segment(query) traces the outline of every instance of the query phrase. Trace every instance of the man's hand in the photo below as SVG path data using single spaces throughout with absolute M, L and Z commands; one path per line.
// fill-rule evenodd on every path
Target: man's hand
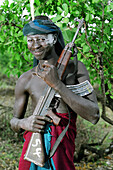
M 60 82 L 61 82 L 58 75 L 57 68 L 53 65 L 51 65 L 47 62 L 46 62 L 42 65 L 43 71 L 39 72 L 38 73 L 38 74 L 49 86 L 53 88 L 57 87 Z
M 27 118 L 22 119 L 24 120 L 20 120 L 20 127 L 25 130 L 39 133 L 43 133 L 45 128 L 45 126 L 47 122 L 51 123 L 52 121 L 52 119 L 50 117 L 46 116 L 33 115 Z

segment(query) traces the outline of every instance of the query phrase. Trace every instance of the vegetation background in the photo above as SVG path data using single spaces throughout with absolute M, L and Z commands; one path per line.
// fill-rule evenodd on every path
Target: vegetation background
M 40 14 L 47 15 L 61 28 L 65 40 L 65 44 L 69 43 L 72 39 L 77 28 L 78 22 L 74 21 L 74 18 L 78 17 L 80 19 L 84 18 L 85 20 L 84 24 L 75 42 L 78 50 L 78 59 L 82 61 L 85 65 L 89 72 L 91 83 L 96 89 L 97 95 L 98 101 L 99 99 L 100 113 L 102 118 L 96 127 L 91 125 L 87 122 L 79 118 L 78 123 L 80 128 L 79 131 L 83 136 L 79 136 L 78 139 L 83 143 L 96 142 L 100 140 L 105 136 L 108 131 L 109 133 L 105 139 L 107 143 L 107 148 L 113 141 L 112 129 L 113 121 L 113 55 L 112 57 L 113 51 L 113 1 L 109 0 L 75 0 L 77 1 L 69 0 L 34 0 L 34 12 L 35 16 Z M 19 151 L 21 142 L 20 143 L 19 136 L 10 131 L 9 120 L 11 119 L 14 100 L 14 88 L 17 78 L 24 72 L 31 68 L 33 64 L 33 56 L 28 52 L 27 46 L 26 37 L 23 36 L 22 30 L 25 23 L 31 20 L 30 5 L 29 0 L 17 0 L 19 1 L 14 0 L 10 4 L 8 0 L 4 0 L 4 4 L 0 6 L 0 75 L 1 79 L 0 86 L 1 101 L 0 108 L 1 130 L 0 135 L 1 133 L 1 149 L 0 149 L 2 157 L 1 161 L 3 166 L 8 169 L 7 157 L 11 158 L 12 164 L 15 166 L 11 169 L 16 169 L 18 161 L 15 164 L 16 156 L 18 160 L 19 154 L 18 156 L 15 148 L 14 152 L 13 146 L 17 147 L 17 151 Z M 110 155 L 109 160 L 113 159 Z M 99 150 L 101 147 L 97 146 Z M 90 151 L 88 155 L 91 155 Z M 7 103 L 8 98 L 9 102 Z M 111 168 L 112 166 L 110 161 Z

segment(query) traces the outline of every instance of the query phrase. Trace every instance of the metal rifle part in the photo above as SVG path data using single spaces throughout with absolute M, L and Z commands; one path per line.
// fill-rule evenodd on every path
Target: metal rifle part
M 77 95 L 81 96 L 85 96 L 91 93 L 92 93 L 93 89 L 93 88 L 89 81 L 87 80 L 84 81 L 84 82 L 74 85 L 66 85 L 67 88 L 71 90 L 71 91 Z M 57 92 L 55 95 L 56 97 L 60 97 L 61 99 L 61 97 Z

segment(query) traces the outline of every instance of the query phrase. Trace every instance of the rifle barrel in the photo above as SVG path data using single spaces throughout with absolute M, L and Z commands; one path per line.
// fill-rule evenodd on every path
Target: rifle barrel
M 84 22 L 84 18 L 81 19 L 83 20 L 79 20 L 79 24 L 77 28 L 77 30 L 72 41 L 72 47 L 78 34 L 79 30 L 82 26 Z

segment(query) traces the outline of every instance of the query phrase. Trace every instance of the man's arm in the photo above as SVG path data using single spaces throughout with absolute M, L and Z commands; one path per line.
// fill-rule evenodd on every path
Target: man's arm
M 85 97 L 82 97 L 75 94 L 65 86 L 65 84 L 58 78 L 57 71 L 55 67 L 51 65 L 47 65 L 48 69 L 49 67 L 48 72 L 46 68 L 46 73 L 45 75 L 43 71 L 43 75 L 41 75 L 44 81 L 46 81 L 47 84 L 53 88 L 59 93 L 61 97 L 64 101 L 72 110 L 83 118 L 89 121 L 94 124 L 96 124 L 99 119 L 99 110 L 96 98 L 94 91 L 90 94 Z M 77 72 L 78 82 L 80 83 L 86 80 L 89 80 L 89 77 L 88 72 L 85 67 L 83 63 L 79 62 L 78 63 L 78 74 Z M 46 64 L 45 65 L 46 67 Z
M 60 94 L 62 98 L 68 105 L 72 110 L 83 118 L 89 121 L 94 124 L 96 124 L 99 119 L 99 110 L 97 102 L 96 96 L 94 91 L 90 94 L 85 97 L 82 97 L 77 95 L 73 93 L 68 89 L 67 89 L 65 85 L 60 81 L 58 85 L 55 87 L 56 91 Z M 80 83 L 86 80 L 89 80 L 89 77 L 88 72 L 83 64 L 84 63 L 78 62 L 78 74 L 77 72 L 78 82 Z
M 14 113 L 13 117 L 10 122 L 11 123 L 11 127 L 14 131 L 18 132 L 21 128 L 21 124 L 24 119 L 23 120 L 27 106 L 29 96 L 27 92 L 25 90 L 26 79 L 24 77 L 25 74 L 24 74 L 18 79 L 15 89 L 15 100 L 14 109 Z
M 29 78 L 28 74 L 24 73 L 19 79 L 16 85 L 15 90 L 15 98 L 14 111 L 14 115 L 10 122 L 11 124 L 12 129 L 17 132 L 18 132 L 22 129 L 29 131 L 36 132 L 43 132 L 44 130 L 45 125 L 46 121 L 52 122 L 51 121 L 51 119 L 47 117 L 38 116 L 36 115 L 32 115 L 26 118 L 24 118 L 24 117 L 26 110 L 28 102 L 29 95 L 26 89 L 27 84 L 29 80 Z

